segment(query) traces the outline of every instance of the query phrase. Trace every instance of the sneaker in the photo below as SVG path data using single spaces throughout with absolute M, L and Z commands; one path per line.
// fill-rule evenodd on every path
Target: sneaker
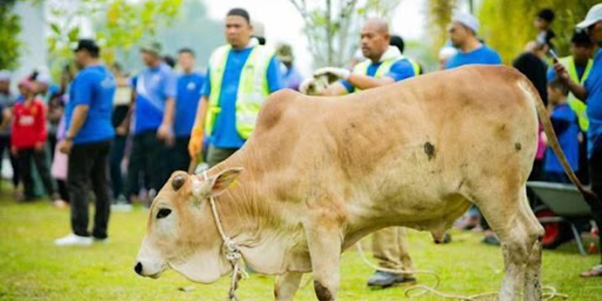
M 58 199 L 53 201 L 53 206 L 56 208 L 62 209 L 67 208 L 69 207 L 69 203 L 61 199 Z
M 489 245 L 498 246 L 500 245 L 500 243 L 496 235 L 494 234 L 490 234 L 488 235 L 486 234 L 482 241 L 482 243 Z
M 108 244 L 110 242 L 109 239 L 110 238 L 101 238 L 93 237 L 93 243 L 96 244 Z
M 94 240 L 90 237 L 80 236 L 72 233 L 62 238 L 54 240 L 55 245 L 60 246 L 90 246 Z
M 120 195 L 114 204 L 111 205 L 111 211 L 114 212 L 130 212 L 133 210 L 133 206 L 131 205 L 123 195 Z
M 394 285 L 394 284 L 411 282 L 415 282 L 417 278 L 410 276 L 406 276 L 399 274 L 395 274 L 387 272 L 382 271 L 378 271 L 368 280 L 367 285 L 370 287 L 377 287 L 386 288 Z

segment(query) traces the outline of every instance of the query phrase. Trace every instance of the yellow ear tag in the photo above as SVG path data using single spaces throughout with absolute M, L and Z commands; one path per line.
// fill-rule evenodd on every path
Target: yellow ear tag
M 232 181 L 228 187 L 229 188 L 234 188 L 238 183 L 238 179 L 236 179 Z

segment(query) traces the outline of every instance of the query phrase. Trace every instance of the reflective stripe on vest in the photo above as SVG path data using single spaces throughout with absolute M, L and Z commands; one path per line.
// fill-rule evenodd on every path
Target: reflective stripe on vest
M 242 69 L 237 93 L 236 104 L 236 128 L 239 135 L 245 140 L 249 138 L 254 129 L 259 111 L 261 106 L 269 94 L 269 88 L 267 78 L 267 70 L 273 54 L 268 48 L 261 46 L 254 46 Z M 205 125 L 205 133 L 212 136 L 212 131 L 218 115 L 221 111 L 220 102 L 220 98 L 223 78 L 228 56 L 231 49 L 231 45 L 225 45 L 215 50 L 209 59 L 211 88 L 209 99 L 209 103 Z
M 376 71 L 374 78 L 381 78 L 389 72 L 393 64 L 398 61 L 407 60 L 411 65 L 413 69 L 414 76 L 420 75 L 420 67 L 417 63 L 410 59 L 403 56 L 399 56 L 401 57 L 385 60 L 383 61 Z M 370 60 L 366 60 L 354 66 L 353 73 L 358 74 L 367 75 L 369 66 L 372 64 Z M 358 92 L 362 89 L 354 88 L 354 92 Z
M 578 118 L 579 127 L 582 131 L 587 132 L 589 127 L 589 121 L 587 115 L 587 106 L 584 102 L 580 100 L 571 92 L 568 97 L 568 103 L 571 108 L 576 114 Z M 588 77 L 590 72 L 593 65 L 593 61 L 591 59 L 589 60 L 582 77 L 580 81 L 579 79 L 573 56 L 570 56 L 560 59 L 561 64 L 566 68 L 570 78 L 575 82 L 583 85 L 585 81 Z

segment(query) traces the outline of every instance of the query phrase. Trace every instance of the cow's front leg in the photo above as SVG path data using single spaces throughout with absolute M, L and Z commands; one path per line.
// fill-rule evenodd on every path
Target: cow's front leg
M 340 260 L 341 254 L 342 236 L 340 227 L 325 222 L 320 224 L 316 224 L 306 228 L 306 233 L 311 260 L 314 279 L 314 286 L 315 292 L 319 301 L 332 301 L 336 300 L 336 296 L 340 285 Z
M 294 296 L 298 289 L 302 278 L 303 274 L 298 272 L 286 272 L 286 273 L 277 277 L 275 284 L 275 288 L 274 292 L 276 301 L 292 301 Z

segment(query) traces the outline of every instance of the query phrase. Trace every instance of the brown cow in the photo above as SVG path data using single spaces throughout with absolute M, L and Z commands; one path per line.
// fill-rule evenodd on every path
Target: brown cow
M 476 204 L 501 240 L 506 272 L 498 299 L 505 301 L 517 300 L 522 290 L 525 301 L 541 300 L 541 245 L 539 241 L 544 232 L 528 205 L 525 188 L 537 149 L 538 115 L 542 118 L 548 137 L 559 157 L 565 158 L 559 148 L 544 107 L 536 91 L 524 76 L 507 67 L 468 66 L 450 71 L 434 73 L 380 88 L 346 96 L 318 99 L 287 90 L 273 94 L 262 107 L 253 136 L 240 151 L 208 172 L 209 178 L 177 171 L 158 194 L 150 209 L 147 233 L 137 259 L 136 271 L 143 276 L 157 277 L 169 266 L 193 281 L 210 283 L 231 272 L 232 268 L 224 256 L 224 244 L 218 233 L 208 200 L 215 196 L 225 232 L 238 246 L 246 263 L 259 273 L 283 275 L 276 281 L 275 300 L 292 300 L 303 273 L 313 272 L 318 301 L 335 300 L 339 286 L 340 253 L 368 234 L 383 227 L 402 226 L 429 231 L 438 239 L 472 204 Z M 576 179 L 569 167 L 569 177 Z

